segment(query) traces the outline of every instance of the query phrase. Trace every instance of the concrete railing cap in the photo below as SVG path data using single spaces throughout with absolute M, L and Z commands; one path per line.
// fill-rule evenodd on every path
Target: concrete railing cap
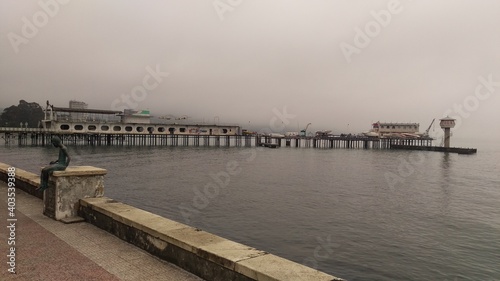
M 95 167 L 91 166 L 69 166 L 63 171 L 54 171 L 52 175 L 52 176 L 56 177 L 77 176 L 86 176 L 99 175 L 103 175 L 107 174 L 107 170 L 105 169 Z

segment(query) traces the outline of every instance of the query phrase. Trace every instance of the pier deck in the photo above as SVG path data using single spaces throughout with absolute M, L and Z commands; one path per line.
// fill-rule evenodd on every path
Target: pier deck
M 384 149 L 394 149 L 448 152 L 462 154 L 474 154 L 478 150 L 473 148 L 449 148 L 432 146 L 433 138 L 376 138 L 372 137 L 343 135 L 314 137 L 276 137 L 265 135 L 202 135 L 180 134 L 141 134 L 137 133 L 131 134 L 103 134 L 69 133 L 63 134 L 40 129 L 29 129 L 0 127 L 0 138 L 6 145 L 11 144 L 41 146 L 50 144 L 51 135 L 58 135 L 66 145 L 111 146 L 182 146 L 205 147 L 263 147 L 274 148 L 283 147 L 310 148 L 324 148 L 333 149 L 337 148 Z
M 254 147 L 263 146 L 272 148 L 281 147 L 312 148 L 351 148 L 374 149 L 390 149 L 393 144 L 416 146 L 428 146 L 432 145 L 432 138 L 411 138 L 406 139 L 398 138 L 375 138 L 360 136 L 348 136 L 342 135 L 338 136 L 306 137 L 275 137 L 263 135 L 201 135 L 179 134 L 103 134 L 90 134 L 78 133 L 64 134 L 38 129 L 0 128 L 0 139 L 6 144 L 31 145 L 35 146 L 40 145 L 46 145 L 50 144 L 50 139 L 53 134 L 57 134 L 63 141 L 66 145 L 78 145 L 101 146 L 113 145 L 124 146 L 193 146 L 198 147 L 202 146 L 225 147 Z
M 471 148 L 446 147 L 428 146 L 421 146 L 401 145 L 394 144 L 390 147 L 393 149 L 412 150 L 432 151 L 445 152 L 463 154 L 473 154 L 477 153 L 477 149 Z

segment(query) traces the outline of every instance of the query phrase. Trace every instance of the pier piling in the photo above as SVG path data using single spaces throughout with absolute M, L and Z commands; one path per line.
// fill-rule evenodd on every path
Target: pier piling
M 209 135 L 175 134 L 171 132 L 166 134 L 155 134 L 151 132 L 143 133 L 98 134 L 78 133 L 64 134 L 52 132 L 42 129 L 25 129 L 0 127 L 0 139 L 7 145 L 16 144 L 20 146 L 44 146 L 50 143 L 50 139 L 53 134 L 59 135 L 64 143 L 76 146 L 167 146 L 175 147 L 180 146 L 187 147 L 191 146 L 198 147 L 258 147 L 267 144 L 273 147 L 330 149 L 403 149 L 414 150 L 445 151 L 438 147 L 432 146 L 432 138 L 373 138 L 369 137 L 344 135 L 336 136 L 306 137 L 300 136 L 280 137 L 265 135 Z M 473 149 L 449 148 L 448 152 L 457 152 L 462 154 L 478 150 Z

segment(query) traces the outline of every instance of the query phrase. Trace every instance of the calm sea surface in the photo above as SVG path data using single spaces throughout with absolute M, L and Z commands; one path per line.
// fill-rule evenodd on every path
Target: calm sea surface
M 112 198 L 219 235 L 272 253 L 349 280 L 500 280 L 500 145 L 485 142 L 468 144 L 479 149 L 477 155 L 463 155 L 432 152 L 344 149 L 281 148 L 277 149 L 235 148 L 156 147 L 69 147 L 73 160 L 71 165 L 90 165 L 106 168 L 105 195 Z M 52 147 L 22 147 L 1 145 L 0 150 L 0 161 L 33 172 L 39 172 L 39 167 L 57 158 L 57 150 Z

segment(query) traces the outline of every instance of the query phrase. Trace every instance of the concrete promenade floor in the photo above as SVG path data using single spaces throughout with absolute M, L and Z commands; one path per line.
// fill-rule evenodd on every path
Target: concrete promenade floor
M 11 246 L 7 244 L 10 232 L 7 227 L 11 222 L 7 221 L 9 214 L 7 202 L 7 184 L 0 181 L 0 233 L 0 280 L 58 281 L 63 280 L 161 280 L 189 281 L 201 279 L 169 263 L 165 262 L 130 244 L 96 227 L 85 222 L 70 224 L 65 224 L 46 217 L 42 214 L 43 208 L 42 200 L 28 194 L 19 189 L 16 190 L 15 235 L 15 258 L 16 274 L 9 273 L 8 257 Z

